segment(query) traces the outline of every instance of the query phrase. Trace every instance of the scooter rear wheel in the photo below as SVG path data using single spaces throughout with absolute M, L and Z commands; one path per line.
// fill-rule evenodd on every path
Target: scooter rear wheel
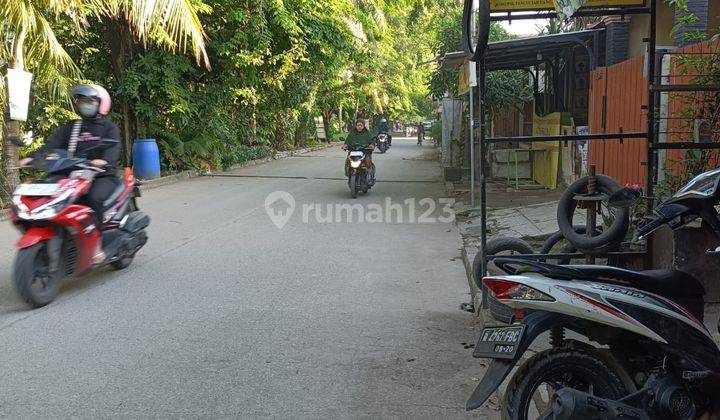
M 111 267 L 116 270 L 121 270 L 126 268 L 131 265 L 134 259 L 134 253 L 133 255 L 120 259 L 111 263 Z M 137 202 L 135 197 L 133 197 L 129 205 L 128 209 L 128 213 L 130 213 L 138 210 Z
M 121 270 L 126 268 L 130 265 L 131 265 L 134 259 L 134 255 L 132 256 L 126 257 L 118 260 L 111 263 L 111 266 L 116 270 Z
M 591 353 L 583 350 L 566 348 L 555 348 L 540 352 L 531 358 L 521 366 L 511 380 L 507 387 L 501 409 L 501 419 L 506 420 L 528 420 L 548 418 L 552 411 L 553 398 L 554 392 L 564 387 L 569 387 L 601 398 L 620 399 L 629 393 L 619 375 L 605 362 Z
M 59 292 L 61 282 L 65 275 L 65 263 L 63 254 L 60 257 L 59 265 L 54 273 L 49 273 L 49 266 L 50 264 L 46 244 L 41 242 L 33 246 L 19 250 L 14 263 L 13 283 L 16 290 L 20 297 L 29 305 L 34 308 L 38 308 L 46 305 L 53 301 Z

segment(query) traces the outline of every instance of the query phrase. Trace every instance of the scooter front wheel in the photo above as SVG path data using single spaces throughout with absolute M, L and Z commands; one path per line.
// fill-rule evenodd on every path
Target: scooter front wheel
M 356 174 L 352 173 L 350 176 L 348 184 L 350 189 L 352 198 L 357 198 L 358 193 L 357 178 Z
M 42 242 L 30 247 L 19 250 L 14 263 L 13 281 L 15 289 L 19 295 L 26 303 L 34 308 L 38 308 L 48 304 L 58 295 L 61 282 L 65 274 L 64 257 L 61 255 L 57 269 L 50 273 L 50 261 L 46 244 Z

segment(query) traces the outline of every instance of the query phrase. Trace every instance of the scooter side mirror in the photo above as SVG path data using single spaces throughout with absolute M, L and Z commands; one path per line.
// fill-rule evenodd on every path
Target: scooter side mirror
M 630 188 L 623 188 L 613 193 L 609 198 L 608 201 L 609 206 L 617 208 L 629 208 L 638 202 L 641 196 L 641 192 L 638 190 Z

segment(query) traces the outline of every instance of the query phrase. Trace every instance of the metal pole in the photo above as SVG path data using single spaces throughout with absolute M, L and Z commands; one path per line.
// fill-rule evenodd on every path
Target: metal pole
M 598 203 L 595 201 L 587 201 L 584 203 L 587 211 L 586 218 L 586 236 L 591 239 L 595 234 L 596 220 Z M 588 196 L 591 197 L 597 194 L 596 165 L 590 165 L 589 170 L 589 177 L 587 191 L 588 189 Z M 595 257 L 591 255 L 586 255 L 586 264 L 595 264 Z
M 654 207 L 653 198 L 653 183 L 655 178 L 656 172 L 655 158 L 656 152 L 653 146 L 655 142 L 655 99 L 656 93 L 652 88 L 655 84 L 656 20 L 656 0 L 650 0 L 649 4 L 650 12 L 650 25 L 648 40 L 648 72 L 647 77 L 648 83 L 647 126 L 647 138 L 646 189 L 648 200 L 648 212 L 651 212 Z M 652 241 L 648 238 L 646 250 L 647 254 L 645 263 L 647 268 L 651 267 L 652 263 Z
M 480 125 L 479 142 L 479 166 L 480 196 L 481 238 L 481 272 L 484 276 L 487 271 L 487 256 L 486 252 L 487 242 L 487 217 L 486 194 L 486 171 L 485 128 L 485 106 L 486 84 L 486 72 L 484 62 L 484 58 L 481 58 L 478 63 L 479 67 L 478 81 L 479 89 L 479 121 Z
M 475 157 L 474 134 L 474 90 L 475 88 L 471 80 L 469 80 L 469 98 L 470 102 L 469 109 L 469 123 L 470 155 L 471 166 L 470 169 L 470 183 L 471 203 L 471 207 L 475 207 Z M 469 62 L 471 66 L 477 64 L 471 61 Z

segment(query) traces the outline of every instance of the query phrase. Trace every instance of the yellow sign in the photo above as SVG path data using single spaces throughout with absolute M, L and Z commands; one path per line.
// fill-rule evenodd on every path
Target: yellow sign
M 555 189 L 557 185 L 559 162 L 559 149 L 560 143 L 556 141 L 533 142 L 533 150 L 541 150 L 542 152 L 533 153 L 533 165 L 532 174 L 533 180 L 549 189 Z M 555 136 L 560 134 L 562 113 L 557 112 L 541 117 L 534 115 L 533 122 L 533 136 Z
M 553 0 L 490 0 L 490 12 L 522 11 L 549 10 L 553 10 L 557 9 L 557 3 Z M 588 8 L 618 7 L 637 6 L 645 6 L 645 0 L 588 0 L 583 9 Z

